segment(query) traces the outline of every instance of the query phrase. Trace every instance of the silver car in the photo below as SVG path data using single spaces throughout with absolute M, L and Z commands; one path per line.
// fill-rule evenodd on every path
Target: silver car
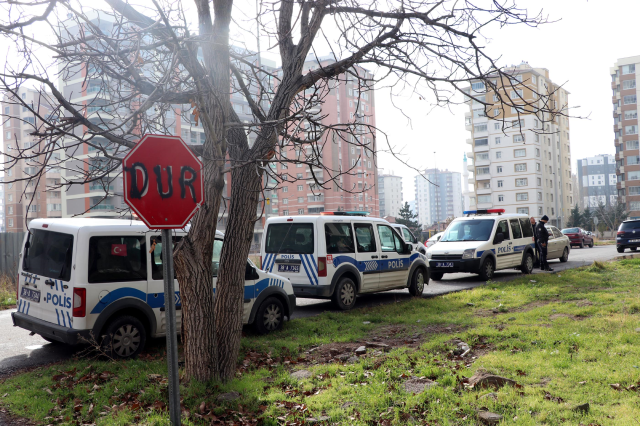
M 555 227 L 550 225 L 546 225 L 546 228 L 549 234 L 549 240 L 547 250 L 547 260 L 558 259 L 563 263 L 568 261 L 569 255 L 571 249 L 570 240 L 567 236 L 563 234 Z

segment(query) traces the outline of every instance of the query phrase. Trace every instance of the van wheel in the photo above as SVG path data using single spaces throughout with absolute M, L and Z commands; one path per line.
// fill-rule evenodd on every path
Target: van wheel
M 618 247 L 617 250 L 618 253 L 624 253 L 625 249 L 624 247 Z
M 269 297 L 260 306 L 257 311 L 253 326 L 254 330 L 259 334 L 265 334 L 279 330 L 283 327 L 284 315 L 284 310 L 283 305 L 280 300 L 274 297 Z
M 333 302 L 339 309 L 343 310 L 347 310 L 351 309 L 355 306 L 356 294 L 356 286 L 352 279 L 344 276 L 339 282 L 335 289 L 334 293 L 332 297 Z
M 533 267 L 534 263 L 533 256 L 528 252 L 524 254 L 524 258 L 522 262 L 521 268 L 521 272 L 524 274 L 531 274 L 532 271 L 534 266 Z
M 423 292 L 425 283 L 426 280 L 428 283 L 428 277 L 425 277 L 425 273 L 423 268 L 418 268 L 415 272 L 410 286 L 409 287 L 409 291 L 412 297 L 416 297 L 421 296 Z
M 495 270 L 493 262 L 490 258 L 488 258 L 482 263 L 479 274 L 481 279 L 484 281 L 490 280 L 494 275 Z
M 112 358 L 125 359 L 136 357 L 144 348 L 146 341 L 146 330 L 142 322 L 135 317 L 127 315 L 116 318 L 110 322 L 105 331 L 105 336 L 102 343 L 102 348 L 105 353 Z
M 434 272 L 430 274 L 430 279 L 434 281 L 439 281 L 443 279 L 444 273 Z
M 566 247 L 565 246 L 562 257 L 559 258 L 560 262 L 564 263 L 568 261 L 569 253 L 569 249 Z

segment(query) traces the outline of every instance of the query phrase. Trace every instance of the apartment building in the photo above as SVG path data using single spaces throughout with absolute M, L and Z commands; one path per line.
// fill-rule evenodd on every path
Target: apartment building
M 638 95 L 637 81 L 640 70 L 640 56 L 620 58 L 610 70 L 612 80 L 611 85 L 613 93 L 612 97 L 614 124 L 616 172 L 616 181 L 618 201 L 623 204 L 631 219 L 640 219 L 640 149 L 638 133 L 638 113 L 637 109 Z
M 474 81 L 466 91 L 471 97 L 465 98 L 470 110 L 465 115 L 465 125 L 471 136 L 467 141 L 471 149 L 466 155 L 473 163 L 467 166 L 474 176 L 468 180 L 474 185 L 470 198 L 470 209 L 503 208 L 510 213 L 523 213 L 537 218 L 543 215 L 549 216 L 551 223 L 561 228 L 569 217 L 571 208 L 574 203 L 571 164 L 570 129 L 568 115 L 569 92 L 551 81 L 546 68 L 535 68 L 524 62 L 519 65 L 506 68 L 510 81 L 497 77 L 487 79 L 496 87 L 498 94 L 484 81 Z M 524 105 L 514 107 L 502 106 L 499 100 L 501 96 L 509 97 L 513 103 Z M 543 109 L 553 109 L 554 114 L 539 112 Z M 489 103 L 487 107 L 480 102 Z
M 462 216 L 463 198 L 462 192 L 461 173 L 446 170 L 432 169 L 426 169 L 422 175 L 414 177 L 415 187 L 416 206 L 418 217 L 418 222 L 425 226 L 429 226 L 437 222 L 442 222 L 449 218 L 453 218 Z
M 4 225 L 6 232 L 23 232 L 27 230 L 28 222 L 35 218 L 52 217 L 61 217 L 61 191 L 56 188 L 60 183 L 60 169 L 56 167 L 47 167 L 44 178 L 28 180 L 28 176 L 35 176 L 44 162 L 44 155 L 38 155 L 40 147 L 36 138 L 30 135 L 42 124 L 40 119 L 29 109 L 37 110 L 38 115 L 45 117 L 50 114 L 52 109 L 37 90 L 26 88 L 21 88 L 19 94 L 19 99 L 10 94 L 5 94 L 2 99 L 3 135 L 3 146 L 2 151 L 7 154 L 4 158 Z M 24 150 L 21 156 L 29 156 L 31 160 L 20 160 L 12 164 L 9 159 L 10 155 L 19 156 L 18 149 Z M 53 154 L 54 162 L 58 158 L 58 154 Z M 31 107 L 26 107 L 24 103 Z
M 316 113 L 322 117 L 322 125 L 330 125 L 352 123 L 355 127 L 355 134 L 339 135 L 335 132 L 326 132 L 321 142 L 317 144 L 320 156 L 316 160 L 335 175 L 341 170 L 342 174 L 334 182 L 319 186 L 315 183 L 314 176 L 320 181 L 328 182 L 331 178 L 323 168 L 314 167 L 312 172 L 307 164 L 296 164 L 283 162 L 271 164 L 272 169 L 282 180 L 271 193 L 272 212 L 281 216 L 309 214 L 314 214 L 326 211 L 367 211 L 373 216 L 380 216 L 377 172 L 376 167 L 376 141 L 368 126 L 375 127 L 375 93 L 372 87 L 373 74 L 362 67 L 355 66 L 350 71 L 371 84 L 363 84 L 348 74 L 333 81 L 322 95 L 323 103 Z M 304 144 L 297 146 L 286 144 L 281 150 L 280 155 L 291 159 L 310 158 L 314 153 L 311 144 Z M 323 57 L 308 56 L 304 67 L 306 71 L 331 64 L 334 60 L 333 56 Z M 299 134 L 307 136 L 314 130 L 306 123 L 300 123 Z M 307 97 L 315 90 L 310 88 Z
M 402 177 L 392 174 L 385 174 L 380 170 L 378 170 L 378 188 L 380 216 L 383 217 L 388 216 L 397 217 L 400 210 L 403 206 Z
M 5 227 L 5 217 L 4 196 L 4 182 L 3 184 L 4 177 L 0 177 L 0 233 L 2 232 L 6 232 Z
M 605 154 L 577 160 L 577 177 L 579 196 L 577 201 L 582 208 L 589 207 L 591 208 L 596 207 L 600 204 L 607 206 L 615 204 L 617 197 L 617 192 L 616 161 L 613 155 Z

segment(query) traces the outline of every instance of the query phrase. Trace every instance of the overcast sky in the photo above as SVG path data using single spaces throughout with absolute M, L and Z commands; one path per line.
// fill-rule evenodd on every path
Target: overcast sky
M 532 67 L 548 68 L 552 82 L 562 84 L 571 94 L 569 100 L 573 116 L 589 116 L 588 119 L 571 118 L 571 136 L 572 166 L 575 172 L 576 159 L 605 153 L 614 154 L 613 125 L 609 68 L 620 58 L 640 55 L 638 43 L 638 17 L 640 13 L 640 0 L 517 0 L 518 6 L 528 8 L 532 14 L 541 10 L 556 22 L 533 28 L 521 25 L 504 28 L 492 27 L 484 34 L 490 38 L 488 48 L 493 57 L 501 57 L 501 65 L 511 65 L 527 61 Z M 454 106 L 450 109 L 433 108 L 429 103 L 407 93 L 403 96 L 394 98 L 392 103 L 387 89 L 379 89 L 376 94 L 377 120 L 378 127 L 389 136 L 392 146 L 403 154 L 403 159 L 413 167 L 420 169 L 435 167 L 462 172 L 463 153 L 472 150 L 465 140 L 471 136 L 464 126 L 465 105 Z M 405 201 L 414 200 L 414 178 L 416 171 L 387 154 L 380 153 L 378 167 L 403 177 Z M 236 4 L 236 22 L 248 29 L 253 23 L 249 17 L 255 9 L 254 0 L 238 0 Z M 7 52 L 7 44 L 0 39 L 0 51 Z M 271 43 L 264 39 L 262 52 Z M 253 48 L 251 40 L 247 40 L 247 47 Z M 278 58 L 265 52 L 266 57 Z M 402 107 L 402 112 L 397 109 L 394 104 Z
M 561 0 L 518 0 L 518 4 L 532 11 L 542 10 L 557 22 L 536 28 L 521 26 L 500 29 L 494 28 L 485 34 L 491 37 L 489 47 L 494 56 L 502 56 L 502 65 L 518 64 L 526 60 L 532 67 L 547 68 L 554 83 L 563 84 L 570 93 L 569 106 L 578 108 L 572 110 L 573 116 L 590 116 L 586 119 L 570 119 L 572 168 L 575 173 L 577 159 L 600 154 L 614 154 L 611 79 L 609 70 L 619 58 L 640 55 L 638 20 L 640 13 L 640 0 Z M 431 110 L 427 104 L 416 99 L 396 99 L 395 103 L 403 105 L 404 112 L 412 118 L 411 123 L 388 102 L 388 91 L 379 91 L 376 101 L 378 127 L 390 135 L 395 146 L 402 147 L 408 161 L 414 167 L 435 167 L 462 172 L 463 153 L 472 149 L 465 141 L 471 136 L 464 126 L 465 105 L 453 107 L 451 111 L 441 109 Z M 380 154 L 378 166 L 403 177 L 404 200 L 414 200 L 414 178 L 416 172 L 388 155 Z

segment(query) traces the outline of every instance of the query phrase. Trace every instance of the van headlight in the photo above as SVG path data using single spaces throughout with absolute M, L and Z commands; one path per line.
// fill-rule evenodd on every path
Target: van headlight
M 462 259 L 471 259 L 474 257 L 475 253 L 475 249 L 467 249 L 463 251 Z
M 427 259 L 431 259 L 432 255 L 431 251 L 429 250 L 427 250 L 426 257 L 427 255 Z

